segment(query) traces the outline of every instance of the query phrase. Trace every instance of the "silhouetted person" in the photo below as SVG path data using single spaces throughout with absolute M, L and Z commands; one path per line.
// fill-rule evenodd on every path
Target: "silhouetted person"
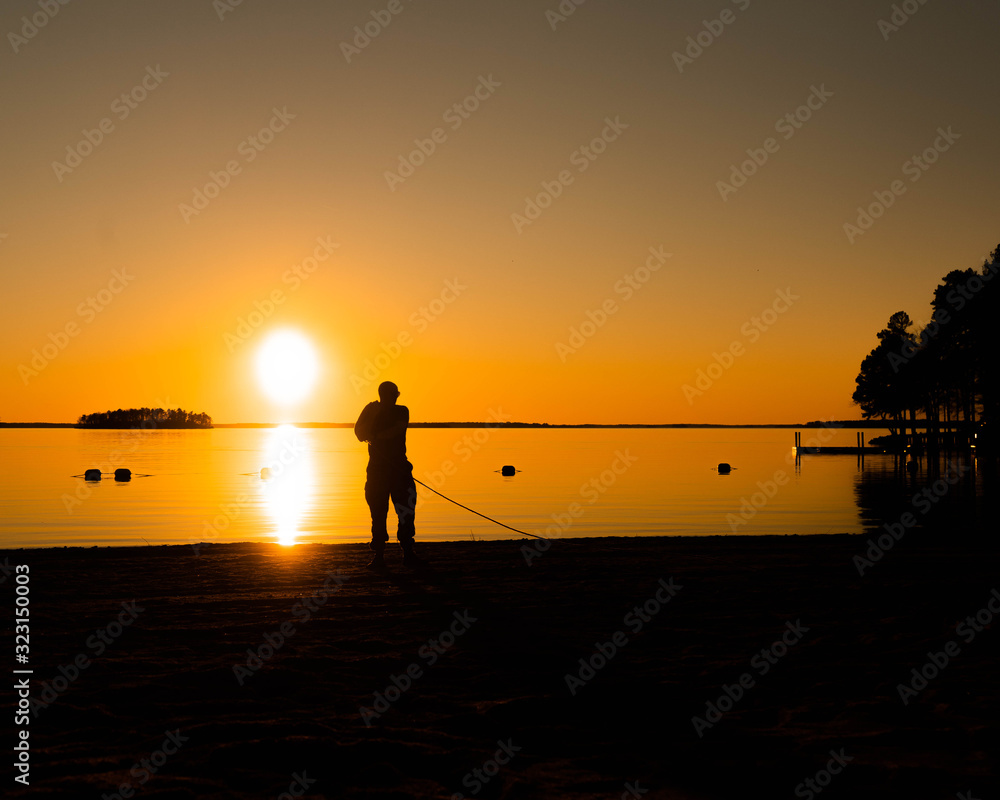
M 388 506 L 391 499 L 398 518 L 397 537 L 404 553 L 403 563 L 410 566 L 417 563 L 413 548 L 415 529 L 414 520 L 417 493 L 410 462 L 406 458 L 405 434 L 409 419 L 408 408 L 395 404 L 400 392 L 395 384 L 387 381 L 378 386 L 379 401 L 370 403 L 363 410 L 355 426 L 355 431 L 359 439 L 368 442 L 369 456 L 365 494 L 372 518 L 372 538 L 370 547 L 375 554 L 368 567 L 384 567 L 383 553 L 388 540 L 387 523 Z

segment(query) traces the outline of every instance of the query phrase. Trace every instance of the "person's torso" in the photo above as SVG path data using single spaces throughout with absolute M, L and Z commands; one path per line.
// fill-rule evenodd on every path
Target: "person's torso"
M 405 428 L 399 435 L 384 439 L 380 439 L 369 443 L 369 451 L 370 463 L 390 465 L 406 461 Z M 408 419 L 408 411 L 406 407 L 397 405 L 390 405 L 379 409 L 373 427 L 374 432 L 387 430 Z

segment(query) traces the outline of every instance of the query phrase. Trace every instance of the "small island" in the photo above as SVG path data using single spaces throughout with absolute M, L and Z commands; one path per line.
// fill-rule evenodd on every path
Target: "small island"
M 167 429 L 194 428 L 208 429 L 213 427 L 211 418 L 208 414 L 191 412 L 182 409 L 144 408 L 131 408 L 81 415 L 75 426 L 79 428 L 129 429 L 134 428 L 163 428 Z

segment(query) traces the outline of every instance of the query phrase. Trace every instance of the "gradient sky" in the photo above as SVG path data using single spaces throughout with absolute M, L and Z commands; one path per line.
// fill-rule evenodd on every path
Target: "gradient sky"
M 991 0 L 925 3 L 895 31 L 877 24 L 894 13 L 890 2 L 585 2 L 562 20 L 545 13 L 559 2 L 264 2 L 68 2 L 50 19 L 37 2 L 15 0 L 0 12 L 2 113 L 0 224 L 3 306 L 0 318 L 0 420 L 72 422 L 82 413 L 121 407 L 166 405 L 207 412 L 217 421 L 352 421 L 382 379 L 397 381 L 414 420 L 486 420 L 491 408 L 522 421 L 767 423 L 860 416 L 850 401 L 858 368 L 890 314 L 901 309 L 926 321 L 934 285 L 949 269 L 977 267 L 1000 240 L 996 200 L 1000 81 L 995 59 L 1000 7 Z M 316 345 L 323 373 L 307 401 L 282 408 L 267 398 L 254 376 L 254 355 L 271 330 L 297 328 Z M 896 180 L 906 189 L 870 230 L 850 241 L 844 226 Z M 776 152 L 726 200 L 717 185 L 771 136 Z M 673 255 L 627 300 L 615 284 L 642 269 L 652 246 Z M 616 309 L 574 353 L 556 349 L 607 300 Z M 572 179 L 530 225 L 511 217 L 562 175 Z M 726 10 L 722 33 L 680 70 L 675 55 Z M 683 389 L 735 342 L 738 354 L 697 397 Z M 402 183 L 386 178 L 416 147 L 414 140 L 431 140 L 435 150 Z M 183 209 L 231 161 L 239 169 L 197 215 Z M 339 245 L 297 287 L 289 273 L 325 240 Z M 402 333 L 413 338 L 368 385 L 363 369 Z M 243 341 L 231 338 L 276 289 L 284 300 Z M 799 128 L 775 125 L 806 102 L 816 87 L 828 94 Z M 34 376 L 21 370 L 69 325 L 75 331 Z M 798 297 L 763 330 L 752 326 L 781 290 Z M 374 14 L 391 20 L 363 49 L 344 51 Z M 94 129 L 103 139 L 70 170 L 56 166 Z M 945 150 L 925 173 L 904 164 L 936 142 Z M 577 150 L 604 132 L 615 137 L 590 161 Z M 449 280 L 464 287 L 451 303 L 431 306 Z M 269 124 L 280 129 L 256 150 L 248 140 Z M 476 110 L 448 114 L 480 87 Z

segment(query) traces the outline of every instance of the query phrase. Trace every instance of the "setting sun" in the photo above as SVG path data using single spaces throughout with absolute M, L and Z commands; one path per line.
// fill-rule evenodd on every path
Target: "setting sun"
M 319 361 L 312 343 L 301 333 L 291 330 L 283 330 L 271 334 L 261 347 L 257 355 L 256 364 L 257 377 L 260 387 L 271 400 L 283 405 L 295 404 L 306 398 L 315 384 L 319 369 Z

